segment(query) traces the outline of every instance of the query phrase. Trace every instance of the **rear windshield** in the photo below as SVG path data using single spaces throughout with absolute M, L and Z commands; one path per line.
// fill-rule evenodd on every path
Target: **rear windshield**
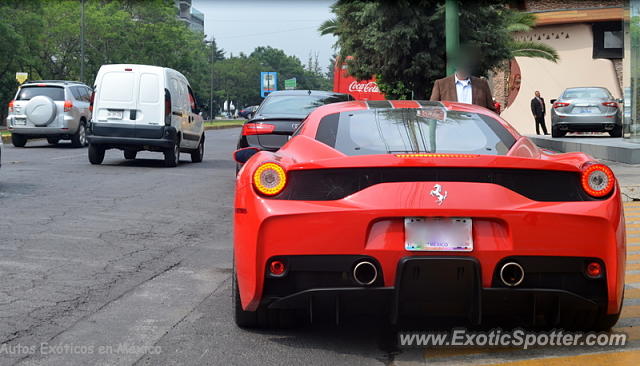
M 268 97 L 264 102 L 260 110 L 259 114 L 282 114 L 301 115 L 305 116 L 318 107 L 326 104 L 347 101 L 349 97 L 348 95 L 340 94 L 328 95 L 273 95 Z
M 326 116 L 320 121 L 316 139 L 334 148 L 347 155 L 360 155 L 425 152 L 430 153 L 465 153 L 491 155 L 505 155 L 515 142 L 515 138 L 501 123 L 490 117 L 481 114 L 446 110 L 439 107 L 418 109 L 376 109 L 337 113 Z
M 19 92 L 16 100 L 29 100 L 36 96 L 46 96 L 56 101 L 65 101 L 64 89 L 62 87 L 48 86 L 30 86 L 28 87 L 22 87 Z
M 604 99 L 611 98 L 610 94 L 607 90 L 600 88 L 576 88 L 574 89 L 569 89 L 564 92 L 562 99 Z

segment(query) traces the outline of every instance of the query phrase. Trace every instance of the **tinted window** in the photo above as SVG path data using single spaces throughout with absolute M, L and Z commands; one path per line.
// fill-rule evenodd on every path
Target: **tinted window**
M 606 89 L 598 88 L 577 88 L 573 89 L 568 89 L 563 93 L 562 99 L 591 99 L 595 98 L 606 99 L 610 99 L 611 97 L 610 93 Z
M 88 102 L 90 101 L 90 93 L 88 88 L 86 87 L 79 87 L 80 94 L 81 100 Z
M 331 95 L 273 95 L 268 97 L 264 102 L 260 109 L 260 114 L 281 114 L 302 115 L 306 115 L 316 108 L 323 105 L 332 103 L 341 102 L 349 100 L 348 95 L 338 94 Z
M 64 101 L 65 99 L 64 89 L 62 87 L 46 86 L 35 86 L 31 87 L 22 87 L 16 99 L 19 100 L 29 100 L 36 96 L 47 96 L 52 99 L 56 101 Z
M 505 155 L 515 142 L 515 138 L 495 119 L 481 114 L 455 111 L 446 111 L 441 107 L 417 109 L 375 109 L 338 113 L 326 116 L 320 122 L 316 139 L 348 155 L 358 155 L 425 152 L 434 153 L 466 153 L 492 155 Z
M 70 89 L 74 97 L 74 99 L 79 100 L 79 101 L 83 99 L 80 98 L 82 98 L 80 92 L 80 87 L 71 87 Z

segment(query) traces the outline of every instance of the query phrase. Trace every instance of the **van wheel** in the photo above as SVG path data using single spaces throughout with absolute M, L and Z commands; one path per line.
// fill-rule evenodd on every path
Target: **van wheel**
M 18 147 L 23 147 L 26 145 L 27 139 L 25 136 L 17 134 L 12 134 L 12 142 L 13 146 Z
M 47 137 L 47 140 L 49 144 L 55 145 L 59 143 L 60 139 L 60 138 L 56 136 L 51 136 L 53 137 Z
M 97 145 L 91 144 L 90 143 L 88 150 L 88 154 L 89 160 L 91 164 L 98 165 L 102 163 L 104 159 L 105 153 L 105 149 L 102 147 Z
M 86 128 L 84 122 L 80 122 L 80 124 L 76 133 L 71 137 L 72 146 L 77 147 L 84 147 L 88 145 L 86 134 Z
M 170 167 L 176 167 L 179 163 L 180 152 L 180 148 L 179 146 L 180 142 L 178 138 L 173 148 L 164 151 L 164 158 L 165 166 Z
M 191 151 L 191 159 L 193 163 L 197 163 L 202 162 L 204 153 L 204 137 L 202 137 L 200 142 L 196 150 Z
M 124 158 L 128 160 L 132 160 L 136 159 L 137 151 L 133 150 L 125 150 L 124 153 Z

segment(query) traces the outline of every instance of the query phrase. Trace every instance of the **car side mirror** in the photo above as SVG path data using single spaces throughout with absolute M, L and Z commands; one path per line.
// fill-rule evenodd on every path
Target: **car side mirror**
M 233 153 L 233 157 L 235 161 L 241 164 L 243 164 L 247 162 L 251 157 L 260 151 L 260 149 L 253 147 L 246 147 L 248 148 L 244 148 L 237 150 Z
M 550 102 L 550 104 L 554 104 L 555 103 L 557 99 L 551 99 Z

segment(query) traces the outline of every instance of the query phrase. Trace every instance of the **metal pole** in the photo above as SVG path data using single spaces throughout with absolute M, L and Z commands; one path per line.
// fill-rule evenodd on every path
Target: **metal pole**
M 445 7 L 445 35 L 446 41 L 447 75 L 454 74 L 456 67 L 456 59 L 458 55 L 459 45 L 459 15 L 458 0 L 446 0 Z
M 85 81 L 84 73 L 85 63 L 84 36 L 84 29 L 85 25 L 84 18 L 84 0 L 81 0 L 81 13 L 80 36 L 80 55 L 81 60 L 80 63 L 80 81 L 83 82 Z
M 209 107 L 210 115 L 210 119 L 213 120 L 215 119 L 215 113 L 213 109 L 213 87 L 214 81 L 213 83 L 214 69 L 215 54 L 214 43 L 214 39 L 212 35 L 212 39 L 210 44 L 212 52 L 211 53 L 211 61 L 210 68 L 211 66 L 210 79 L 210 100 Z

